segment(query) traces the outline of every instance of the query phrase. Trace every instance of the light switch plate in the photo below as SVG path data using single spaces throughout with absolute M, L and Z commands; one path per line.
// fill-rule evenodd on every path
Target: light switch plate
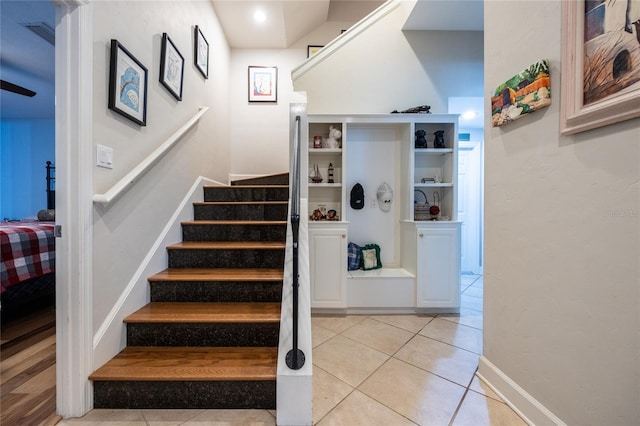
M 97 166 L 106 168 L 113 169 L 113 150 L 112 148 L 100 145 L 97 145 Z

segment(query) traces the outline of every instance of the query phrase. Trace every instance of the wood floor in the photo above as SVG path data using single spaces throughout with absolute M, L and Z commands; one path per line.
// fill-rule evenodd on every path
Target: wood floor
M 0 368 L 0 390 L 1 394 L 0 405 L 0 425 L 55 425 L 61 418 L 56 413 L 55 364 L 56 355 L 55 328 L 55 308 L 47 308 L 41 311 L 17 320 L 3 322 L 1 329 Z

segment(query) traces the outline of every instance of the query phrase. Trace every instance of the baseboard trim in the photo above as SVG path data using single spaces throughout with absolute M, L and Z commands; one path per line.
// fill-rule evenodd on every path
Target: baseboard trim
M 486 384 L 508 405 L 525 421 L 531 425 L 551 425 L 566 426 L 566 424 L 549 410 L 485 357 L 481 356 L 479 360 L 479 367 L 476 375 Z

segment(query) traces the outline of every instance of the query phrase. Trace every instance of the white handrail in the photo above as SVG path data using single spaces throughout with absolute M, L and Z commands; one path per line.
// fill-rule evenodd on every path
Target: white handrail
M 208 109 L 208 107 L 200 107 L 198 112 L 192 118 L 173 134 L 161 145 L 126 175 L 106 192 L 103 194 L 94 194 L 92 202 L 106 205 L 117 198 L 132 184 L 136 181 L 159 159 L 174 145 L 178 142 L 183 135 L 195 124 Z

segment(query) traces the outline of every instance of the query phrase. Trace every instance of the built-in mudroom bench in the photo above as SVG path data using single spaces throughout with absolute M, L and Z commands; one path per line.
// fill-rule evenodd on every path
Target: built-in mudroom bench
M 461 224 L 457 219 L 457 148 L 458 116 L 447 114 L 396 114 L 332 115 L 309 115 L 302 131 L 302 170 L 308 172 L 301 190 L 308 203 L 311 306 L 314 313 L 458 313 L 460 306 L 460 246 Z M 362 259 L 360 269 L 355 262 L 358 254 Z

